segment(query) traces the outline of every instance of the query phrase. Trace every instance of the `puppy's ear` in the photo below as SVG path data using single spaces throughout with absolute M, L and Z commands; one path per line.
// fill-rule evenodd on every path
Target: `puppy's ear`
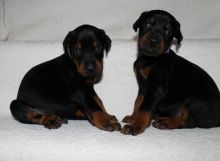
M 111 45 L 111 40 L 109 36 L 105 34 L 105 46 L 106 54 L 110 51 Z
M 137 29 L 140 28 L 140 27 L 143 22 L 144 17 L 145 18 L 148 13 L 148 10 L 147 12 L 143 12 L 133 25 L 133 29 L 134 29 L 136 33 L 137 31 Z
M 71 58 L 73 56 L 71 50 L 70 45 L 72 41 L 73 32 L 75 31 L 70 31 L 65 38 L 63 42 L 63 45 L 64 53 L 69 55 Z
M 110 37 L 106 34 L 104 30 L 100 30 L 102 35 L 102 39 L 104 47 L 104 49 L 106 53 L 106 56 L 110 50 L 111 46 L 111 41 Z
M 177 40 L 178 45 L 180 45 L 180 44 L 183 39 L 183 38 L 180 28 L 180 24 L 174 17 L 173 23 L 174 29 L 174 33 L 173 34 L 175 35 L 173 35 Z

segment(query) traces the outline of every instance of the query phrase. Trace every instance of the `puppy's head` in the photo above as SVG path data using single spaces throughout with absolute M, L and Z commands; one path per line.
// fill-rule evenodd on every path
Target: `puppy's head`
M 106 54 L 109 52 L 111 45 L 111 39 L 105 34 L 104 30 L 96 28 L 96 27 L 89 25 L 83 25 L 68 33 L 68 34 L 64 40 L 63 45 L 65 54 L 68 54 L 70 58 L 75 64 L 77 68 L 78 73 L 83 77 L 89 82 L 91 83 L 95 83 L 99 81 L 101 77 L 103 66 L 103 61 L 104 51 Z
M 164 53 L 170 48 L 173 39 L 174 37 L 177 41 L 177 42 L 179 46 L 183 38 L 182 34 L 180 30 L 180 23 L 169 13 L 165 11 L 159 10 L 153 10 L 151 11 L 143 12 L 139 18 L 134 24 L 133 27 L 136 32 L 139 28 L 138 39 L 138 46 L 139 54 L 147 55 L 148 56 L 156 57 Z

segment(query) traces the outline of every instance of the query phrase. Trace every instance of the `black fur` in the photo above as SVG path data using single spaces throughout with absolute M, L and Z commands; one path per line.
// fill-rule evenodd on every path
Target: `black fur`
M 153 124 L 156 128 L 164 129 L 185 128 L 192 128 L 197 127 L 204 128 L 208 128 L 220 126 L 220 94 L 216 84 L 210 76 L 202 69 L 198 66 L 179 56 L 173 51 L 170 48 L 173 38 L 177 39 L 179 43 L 182 41 L 182 35 L 180 29 L 180 24 L 172 15 L 165 11 L 157 10 L 143 12 L 140 17 L 133 26 L 135 31 L 139 28 L 138 39 L 138 52 L 137 59 L 134 64 L 134 68 L 139 88 L 138 96 L 137 101 L 140 105 L 132 115 L 124 118 L 124 122 L 131 123 L 130 125 L 126 125 L 121 131 L 126 134 L 136 135 L 142 133 L 150 124 L 152 119 L 155 120 Z M 140 120 L 141 114 L 145 113 L 150 118 Z M 144 100 L 139 99 L 140 97 Z
M 111 131 L 116 130 L 121 127 L 117 122 L 115 117 L 107 114 L 93 87 L 93 85 L 101 80 L 103 65 L 103 60 L 104 52 L 108 53 L 111 46 L 111 39 L 106 35 L 104 31 L 93 26 L 87 25 L 83 25 L 68 33 L 63 43 L 64 50 L 64 54 L 54 59 L 33 67 L 24 77 L 21 83 L 16 100 L 12 101 L 10 108 L 14 118 L 23 123 L 30 123 L 41 124 L 48 128 L 57 128 L 68 119 L 87 119 L 94 125 L 101 129 Z M 113 124 L 112 120 L 116 121 Z

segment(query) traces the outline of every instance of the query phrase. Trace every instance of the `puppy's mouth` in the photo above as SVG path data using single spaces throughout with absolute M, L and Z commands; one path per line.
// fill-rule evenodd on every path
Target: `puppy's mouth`
M 100 74 L 96 72 L 97 73 L 90 73 L 84 72 L 79 74 L 81 74 L 81 76 L 82 76 L 86 79 L 93 79 L 95 78 Z
M 145 56 L 153 57 L 157 57 L 161 55 L 161 51 L 159 50 L 157 49 L 159 48 L 155 48 L 150 46 L 145 46 L 147 47 L 137 49 L 139 50 L 139 54 Z
M 89 72 L 85 70 L 78 70 L 79 74 L 86 79 L 93 79 L 97 77 L 101 74 L 101 71 L 95 70 L 97 71 Z
M 95 74 L 86 76 L 84 77 L 87 83 L 89 84 L 93 84 L 98 83 L 101 79 L 102 75 L 100 72 L 99 74 Z

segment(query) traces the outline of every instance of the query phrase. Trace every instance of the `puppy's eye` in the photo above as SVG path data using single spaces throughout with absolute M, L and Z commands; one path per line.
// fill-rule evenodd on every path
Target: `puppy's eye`
M 152 24 L 150 22 L 146 22 L 145 25 L 144 25 L 147 30 L 151 30 L 152 28 Z
M 166 35 L 171 36 L 173 34 L 170 30 L 166 30 L 165 33 Z
M 76 54 L 80 54 L 81 53 L 81 49 L 79 48 L 74 48 L 74 53 Z
M 172 30 L 170 24 L 168 24 L 163 27 L 164 30 L 167 35 L 171 35 L 172 34 Z
M 100 52 L 102 50 L 102 46 L 101 45 L 97 45 L 95 48 L 96 51 Z
M 146 28 L 149 29 L 153 28 L 153 27 L 156 23 L 155 19 L 153 18 L 149 18 L 149 20 L 148 18 L 146 22 L 145 25 L 146 23 Z
M 167 24 L 163 26 L 164 30 L 170 30 L 171 28 L 170 24 Z

